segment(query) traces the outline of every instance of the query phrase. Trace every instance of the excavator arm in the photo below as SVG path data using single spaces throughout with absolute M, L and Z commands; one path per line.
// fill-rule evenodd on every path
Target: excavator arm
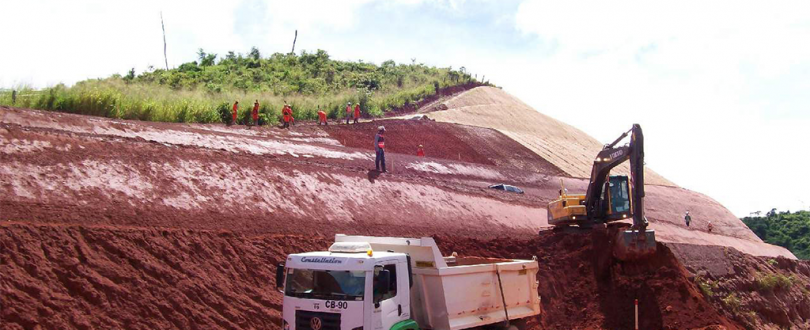
M 605 222 L 608 205 L 604 205 L 607 201 L 604 197 L 611 170 L 626 161 L 630 160 L 630 184 L 632 193 L 631 212 L 633 216 L 633 225 L 634 229 L 644 230 L 648 223 L 644 215 L 643 197 L 645 196 L 644 187 L 644 165 L 643 134 L 640 125 L 634 124 L 632 128 L 611 143 L 607 145 L 598 153 L 593 165 L 588 188 L 584 201 L 589 221 Z M 630 134 L 630 143 L 617 147 L 615 146 L 624 139 Z

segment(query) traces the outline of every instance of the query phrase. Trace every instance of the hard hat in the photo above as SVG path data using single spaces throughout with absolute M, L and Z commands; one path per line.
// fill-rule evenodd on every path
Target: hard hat
M 385 127 L 384 126 L 380 126 L 379 125 L 378 130 L 383 131 L 385 131 Z
M 423 148 L 423 145 L 420 144 L 418 147 L 421 148 Z

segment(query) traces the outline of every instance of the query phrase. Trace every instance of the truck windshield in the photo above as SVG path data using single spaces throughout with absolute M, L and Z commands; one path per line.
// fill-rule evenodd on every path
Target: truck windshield
M 296 269 L 289 268 L 287 276 L 285 295 L 294 297 L 322 299 L 329 300 L 363 300 L 365 285 L 365 279 L 366 273 L 362 271 L 320 270 Z

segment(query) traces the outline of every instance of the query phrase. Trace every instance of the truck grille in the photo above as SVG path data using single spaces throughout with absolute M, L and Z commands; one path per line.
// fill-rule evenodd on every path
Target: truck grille
M 296 330 L 340 330 L 341 314 L 337 313 L 316 312 L 310 311 L 300 311 L 296 311 Z M 320 329 L 313 329 L 312 324 L 312 319 L 316 317 L 320 318 Z

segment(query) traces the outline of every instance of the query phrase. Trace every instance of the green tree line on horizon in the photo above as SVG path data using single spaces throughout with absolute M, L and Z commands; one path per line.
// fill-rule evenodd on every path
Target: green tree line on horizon
M 261 105 L 260 112 L 263 121 L 277 121 L 284 103 L 289 103 L 295 111 L 296 119 L 315 119 L 318 107 L 327 112 L 330 118 L 339 117 L 347 103 L 360 103 L 364 116 L 381 116 L 386 111 L 415 103 L 438 92 L 442 88 L 471 83 L 473 79 L 463 66 L 459 69 L 430 67 L 420 63 L 399 64 L 389 60 L 378 65 L 371 63 L 333 60 L 324 49 L 313 52 L 302 51 L 300 55 L 276 53 L 264 58 L 254 46 L 248 54 L 229 52 L 222 57 L 199 50 L 197 59 L 169 70 L 150 68 L 138 75 L 133 68 L 124 75 L 114 74 L 106 78 L 81 81 L 70 87 L 61 84 L 40 90 L 24 87 L 18 89 L 16 102 L 12 102 L 11 91 L 0 92 L 0 104 L 40 109 L 125 119 L 134 119 L 150 121 L 211 123 L 221 121 L 220 112 L 236 101 L 240 101 L 240 111 L 247 114 L 257 99 Z M 247 116 L 240 115 L 243 121 Z
M 762 216 L 758 213 L 741 219 L 753 232 L 765 242 L 783 247 L 791 251 L 797 258 L 806 260 L 810 259 L 810 211 L 799 211 L 792 213 L 789 211 L 777 212 L 777 209 L 773 209 Z

